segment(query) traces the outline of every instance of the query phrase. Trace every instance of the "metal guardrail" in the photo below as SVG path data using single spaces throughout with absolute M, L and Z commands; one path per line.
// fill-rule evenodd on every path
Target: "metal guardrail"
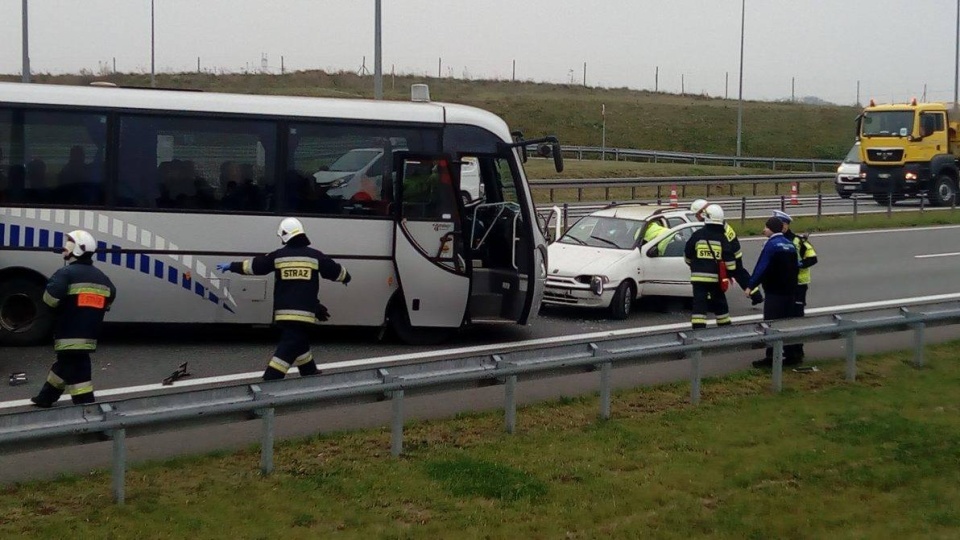
M 611 158 L 615 161 L 626 160 L 636 161 L 641 160 L 656 163 L 661 162 L 672 163 L 713 164 L 739 166 L 744 165 L 752 165 L 757 166 L 768 165 L 772 170 L 777 170 L 787 166 L 800 166 L 816 173 L 819 165 L 823 169 L 836 169 L 841 160 L 799 158 L 726 156 L 722 155 L 668 151 L 615 148 L 607 147 L 562 145 L 562 151 L 567 155 L 574 155 L 579 161 L 592 156 L 595 160 Z
M 260 469 L 266 474 L 273 471 L 274 425 L 276 412 L 288 413 L 312 406 L 380 401 L 388 398 L 392 401 L 391 454 L 397 456 L 403 451 L 403 398 L 421 392 L 433 392 L 500 384 L 505 385 L 505 429 L 512 434 L 516 423 L 516 386 L 520 378 L 553 377 L 571 373 L 600 371 L 600 417 L 610 418 L 612 366 L 686 359 L 690 362 L 691 402 L 700 403 L 701 363 L 704 353 L 716 353 L 773 346 L 772 390 L 779 392 L 782 386 L 783 345 L 835 339 L 846 339 L 846 379 L 852 381 L 856 378 L 857 337 L 899 330 L 913 330 L 915 363 L 922 367 L 925 327 L 960 323 L 960 303 L 954 302 L 891 310 L 872 311 L 695 330 L 593 340 L 577 343 L 529 348 L 504 346 L 503 353 L 427 361 L 247 385 L 214 388 L 89 405 L 37 410 L 0 415 L 0 450 L 20 452 L 49 447 L 113 440 L 112 472 L 114 500 L 123 504 L 126 463 L 126 438 L 202 424 L 259 419 L 262 423 Z
M 752 195 L 757 196 L 757 186 L 761 184 L 774 184 L 775 194 L 779 194 L 779 185 L 787 183 L 815 182 L 817 186 L 817 193 L 822 193 L 823 183 L 828 181 L 832 186 L 835 181 L 836 173 L 796 173 L 792 174 L 699 176 L 613 178 L 571 179 L 544 179 L 530 180 L 531 189 L 549 190 L 549 202 L 555 202 L 555 189 L 577 189 L 577 201 L 583 201 L 584 189 L 604 189 L 604 200 L 610 200 L 610 190 L 616 188 L 630 188 L 630 199 L 637 199 L 637 189 L 652 187 L 656 187 L 656 196 L 658 200 L 666 198 L 663 187 L 675 186 L 679 187 L 678 196 L 686 197 L 686 187 L 701 186 L 706 188 L 706 197 L 710 197 L 712 189 L 716 188 L 718 194 L 722 194 L 722 187 L 726 186 L 729 190 L 729 195 L 733 196 L 733 185 L 752 184 Z

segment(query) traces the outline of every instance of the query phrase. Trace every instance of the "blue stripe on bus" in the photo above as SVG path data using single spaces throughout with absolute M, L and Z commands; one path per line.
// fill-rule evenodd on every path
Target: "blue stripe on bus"
M 139 254 L 139 271 L 150 276 L 152 263 L 154 277 L 167 280 L 172 284 L 181 286 L 185 289 L 222 307 L 231 313 L 237 313 L 227 303 L 221 303 L 220 297 L 201 283 L 194 281 L 191 275 L 188 279 L 189 271 L 181 272 L 171 265 L 166 265 L 166 277 L 164 270 L 164 263 L 145 254 L 120 253 L 121 246 L 111 245 L 110 264 L 133 270 L 138 268 L 137 260 Z M 7 247 L 60 247 L 64 245 L 65 236 L 63 232 L 0 222 L 0 245 Z M 98 241 L 96 259 L 102 262 L 107 262 L 107 243 Z M 22 242 L 20 235 L 21 227 L 25 233 Z

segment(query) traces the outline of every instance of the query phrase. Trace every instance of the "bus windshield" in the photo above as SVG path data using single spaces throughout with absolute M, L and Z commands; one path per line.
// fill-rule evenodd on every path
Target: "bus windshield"
M 862 128 L 862 136 L 868 137 L 875 136 L 896 136 L 905 137 L 911 133 L 914 120 L 914 111 L 906 110 L 904 111 L 893 111 L 871 112 L 865 113 L 863 117 Z

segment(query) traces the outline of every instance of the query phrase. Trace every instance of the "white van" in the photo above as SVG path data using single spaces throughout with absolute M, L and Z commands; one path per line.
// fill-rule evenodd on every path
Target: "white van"
M 850 198 L 854 192 L 862 191 L 860 175 L 860 166 L 861 162 L 860 151 L 861 149 L 859 140 L 857 141 L 837 169 L 836 181 L 835 186 L 838 194 L 842 199 Z

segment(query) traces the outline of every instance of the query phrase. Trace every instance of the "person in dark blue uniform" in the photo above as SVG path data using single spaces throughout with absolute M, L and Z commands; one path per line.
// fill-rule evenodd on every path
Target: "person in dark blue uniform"
M 777 217 L 771 217 L 766 222 L 763 233 L 768 239 L 764 246 L 745 292 L 748 297 L 762 285 L 765 297 L 763 314 L 765 321 L 795 317 L 795 302 L 799 268 L 799 263 L 796 246 L 783 235 L 784 225 Z M 768 346 L 764 359 L 753 362 L 754 367 L 772 367 L 773 350 Z M 785 356 L 784 365 L 799 365 L 802 359 Z
M 105 313 L 116 298 L 116 289 L 107 276 L 93 266 L 92 258 L 98 244 L 93 236 L 85 230 L 75 230 L 66 235 L 63 257 L 69 264 L 60 269 L 50 278 L 43 296 L 44 302 L 52 308 L 57 319 L 54 332 L 54 347 L 57 357 L 40 392 L 30 400 L 37 407 L 50 408 L 66 390 L 74 404 L 87 404 L 96 402 L 92 380 L 90 353 L 95 351 Z
M 278 231 L 283 247 L 270 253 L 242 261 L 216 264 L 220 273 L 229 271 L 249 275 L 275 274 L 274 293 L 274 321 L 281 330 L 281 337 L 274 354 L 263 375 L 264 380 L 283 379 L 291 367 L 297 367 L 301 376 L 313 375 L 319 373 L 310 348 L 308 330 L 312 326 L 329 318 L 328 310 L 318 299 L 320 277 L 347 285 L 352 278 L 344 267 L 320 251 L 311 247 L 301 222 L 295 218 L 286 218 L 281 221 Z

